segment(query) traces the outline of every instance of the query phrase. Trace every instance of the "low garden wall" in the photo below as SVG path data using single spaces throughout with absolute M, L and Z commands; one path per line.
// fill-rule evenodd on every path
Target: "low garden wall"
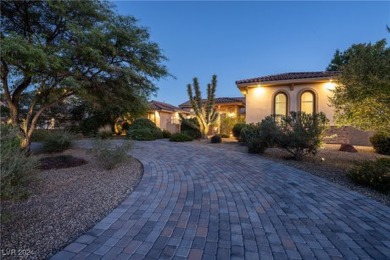
M 331 126 L 326 132 L 324 142 L 330 144 L 346 144 L 366 146 L 371 146 L 369 139 L 373 134 L 373 132 L 369 131 L 363 131 L 353 127 L 349 126 L 345 126 L 341 127 Z

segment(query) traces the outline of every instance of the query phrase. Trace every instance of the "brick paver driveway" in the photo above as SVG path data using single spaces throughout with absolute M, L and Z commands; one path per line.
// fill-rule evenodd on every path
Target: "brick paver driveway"
M 152 142 L 137 142 L 132 154 L 144 164 L 144 175 L 140 184 L 132 194 L 111 213 L 93 228 L 56 255 L 54 259 L 65 259 L 74 257 L 92 259 L 162 259 L 166 258 L 183 259 L 227 259 L 231 258 L 242 259 L 331 259 L 337 258 L 352 259 L 390 259 L 390 208 L 382 205 L 355 192 L 347 191 L 332 183 L 296 169 L 263 159 L 259 156 L 247 154 L 188 143 L 172 143 L 163 140 Z

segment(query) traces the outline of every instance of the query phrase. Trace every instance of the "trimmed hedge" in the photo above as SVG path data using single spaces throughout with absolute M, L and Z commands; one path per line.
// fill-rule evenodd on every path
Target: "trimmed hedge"
M 150 120 L 145 118 L 141 118 L 136 120 L 129 126 L 126 134 L 129 139 L 141 141 L 151 141 L 164 138 L 163 132 Z
M 169 141 L 174 142 L 184 142 L 193 141 L 193 138 L 191 136 L 181 133 L 177 133 L 172 135 Z
M 238 123 L 236 124 L 235 124 L 232 130 L 233 134 L 233 135 L 237 140 L 241 141 L 241 139 L 240 138 L 242 129 L 246 127 L 247 125 L 244 123 Z
M 383 133 L 376 133 L 370 138 L 370 142 L 371 142 L 374 148 L 377 153 L 386 155 L 390 155 L 390 136 Z
M 374 161 L 365 161 L 357 164 L 347 175 L 350 178 L 355 182 L 359 184 L 371 187 L 374 189 L 386 194 L 390 194 L 390 159 L 386 158 L 381 158 Z
M 219 135 L 215 135 L 211 137 L 210 142 L 213 143 L 221 143 L 222 141 L 221 137 Z

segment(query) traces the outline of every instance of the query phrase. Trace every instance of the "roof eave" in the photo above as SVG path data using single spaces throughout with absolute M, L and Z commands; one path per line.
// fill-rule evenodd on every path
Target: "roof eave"
M 256 87 L 257 85 L 266 86 L 284 85 L 289 84 L 310 83 L 317 83 L 326 82 L 335 76 L 326 76 L 324 77 L 307 78 L 301 79 L 290 79 L 286 80 L 266 81 L 258 81 L 254 80 L 253 82 L 250 82 L 236 83 L 237 87 L 241 90 L 246 88 L 247 87 Z

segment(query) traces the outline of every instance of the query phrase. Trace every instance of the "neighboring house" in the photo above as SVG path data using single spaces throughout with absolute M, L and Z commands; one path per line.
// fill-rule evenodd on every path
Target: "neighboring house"
M 180 132 L 180 120 L 179 113 L 185 116 L 189 114 L 189 112 L 181 109 L 175 106 L 165 103 L 157 101 L 149 101 L 149 109 L 148 113 L 147 118 L 154 122 L 156 126 L 163 130 L 167 130 L 172 133 Z
M 301 111 L 309 113 L 313 113 L 324 112 L 326 116 L 330 121 L 330 125 L 334 126 L 334 111 L 330 104 L 329 99 L 333 94 L 334 86 L 333 79 L 338 76 L 338 72 L 324 71 L 319 72 L 297 72 L 272 75 L 246 79 L 236 81 L 237 86 L 246 99 L 246 123 L 254 123 L 259 122 L 267 116 L 273 114 L 285 115 L 292 111 Z M 365 145 L 369 145 L 369 133 L 350 127 L 337 128 L 331 127 L 329 133 L 333 133 L 333 138 L 328 139 L 327 143 L 345 143 Z
M 215 100 L 214 105 L 216 109 L 220 116 L 235 117 L 241 116 L 245 116 L 245 97 L 218 97 L 220 98 L 215 98 Z M 190 101 L 187 101 L 179 105 L 179 109 L 180 108 L 191 113 L 193 113 L 194 112 L 191 105 Z
M 224 118 L 230 118 L 234 120 L 240 118 L 245 118 L 245 97 L 219 97 L 214 100 L 214 106 L 219 115 L 219 119 L 216 125 L 210 128 L 209 135 L 216 134 L 220 134 L 223 129 L 222 123 Z M 179 105 L 180 108 L 191 113 L 191 115 L 195 115 L 190 101 L 186 101 L 186 102 Z M 204 102 L 207 100 L 203 100 Z

